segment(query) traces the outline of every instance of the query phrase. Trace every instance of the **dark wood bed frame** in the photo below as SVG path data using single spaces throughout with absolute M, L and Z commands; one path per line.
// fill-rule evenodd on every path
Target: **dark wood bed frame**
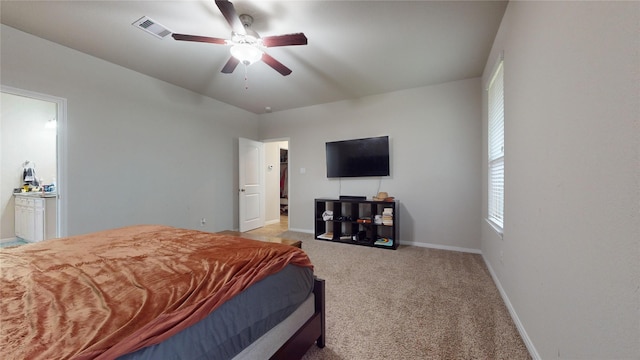
M 310 319 L 290 338 L 282 345 L 269 360 L 292 360 L 301 359 L 302 357 L 314 343 L 320 348 L 325 348 L 325 280 L 314 276 L 314 286 L 313 291 L 315 298 L 315 306 L 314 313 Z M 254 235 L 227 230 L 218 233 L 235 236 L 256 240 L 281 243 L 301 248 L 301 242 L 282 238 Z
M 270 359 L 275 360 L 283 360 L 300 359 L 315 342 L 319 348 L 325 347 L 325 280 L 316 277 L 314 280 L 314 287 L 313 292 L 315 296 L 315 311 L 312 317 L 289 339 L 281 347 Z

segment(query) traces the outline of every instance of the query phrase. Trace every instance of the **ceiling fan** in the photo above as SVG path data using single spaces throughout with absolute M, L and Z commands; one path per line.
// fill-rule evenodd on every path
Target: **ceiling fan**
M 230 50 L 231 56 L 220 72 L 225 73 L 232 73 L 240 62 L 247 66 L 257 61 L 261 60 L 284 76 L 288 75 L 293 71 L 277 60 L 263 51 L 263 47 L 271 47 L 295 45 L 307 45 L 307 37 L 302 33 L 298 33 L 265 37 L 261 38 L 259 34 L 251 29 L 253 19 L 250 15 L 242 14 L 238 16 L 232 3 L 226 0 L 216 0 L 215 3 L 231 27 L 232 31 L 230 40 L 212 37 L 181 34 L 172 34 L 173 39 L 181 41 L 188 41 L 232 45 Z

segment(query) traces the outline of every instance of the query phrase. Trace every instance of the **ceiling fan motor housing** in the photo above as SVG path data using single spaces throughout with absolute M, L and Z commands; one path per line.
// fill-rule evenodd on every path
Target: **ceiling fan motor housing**
M 260 35 L 251 28 L 253 21 L 253 17 L 247 14 L 240 14 L 239 18 L 241 22 L 244 27 L 245 33 L 245 37 L 248 38 L 246 42 L 249 43 L 253 43 L 257 42 L 258 39 L 260 39 Z M 253 42 L 250 40 L 254 40 Z

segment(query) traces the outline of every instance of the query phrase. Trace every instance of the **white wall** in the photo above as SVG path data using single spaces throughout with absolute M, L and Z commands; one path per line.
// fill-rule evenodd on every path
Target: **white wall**
M 257 139 L 258 128 L 256 115 L 155 79 L 2 25 L 0 61 L 3 85 L 56 96 L 67 99 L 68 118 L 67 127 L 67 177 L 68 235 L 138 223 L 157 223 L 211 231 L 238 228 L 237 179 L 238 137 Z M 206 227 L 199 226 L 202 217 L 207 219 Z
M 484 73 L 485 82 L 500 52 L 504 51 L 505 105 L 505 207 L 504 240 L 500 239 L 486 223 L 482 224 L 482 251 L 517 317 L 535 356 L 545 359 L 640 359 L 640 90 L 640 2 L 512 2 L 508 6 Z M 486 109 L 483 128 L 486 135 Z M 486 209 L 486 195 L 482 205 Z
M 14 220 L 14 204 L 13 189 L 23 186 L 22 172 L 23 168 L 23 163 L 28 160 L 35 164 L 36 177 L 43 180 L 45 184 L 50 184 L 56 176 L 56 128 L 46 128 L 45 124 L 52 119 L 56 119 L 56 104 L 54 103 L 6 93 L 0 93 L 1 114 L 0 118 L 1 152 L 0 162 L 1 166 L 0 209 L 1 216 L 0 231 L 0 239 L 6 239 L 15 237 Z
M 344 195 L 363 195 L 370 198 L 383 190 L 400 201 L 400 242 L 406 244 L 430 245 L 461 249 L 479 249 L 480 216 L 481 108 L 480 78 L 467 80 L 367 97 L 351 101 L 345 101 L 261 115 L 261 135 L 263 139 L 288 137 L 289 141 L 290 190 L 289 225 L 291 229 L 312 232 L 314 224 L 314 198 Z M 326 179 L 325 142 L 389 134 L 391 151 L 391 177 L 351 179 Z

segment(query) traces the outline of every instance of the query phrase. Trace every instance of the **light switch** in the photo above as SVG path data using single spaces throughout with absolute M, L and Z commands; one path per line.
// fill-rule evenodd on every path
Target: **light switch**
M 300 169 L 300 174 L 305 174 L 306 172 L 306 168 L 302 167 Z

